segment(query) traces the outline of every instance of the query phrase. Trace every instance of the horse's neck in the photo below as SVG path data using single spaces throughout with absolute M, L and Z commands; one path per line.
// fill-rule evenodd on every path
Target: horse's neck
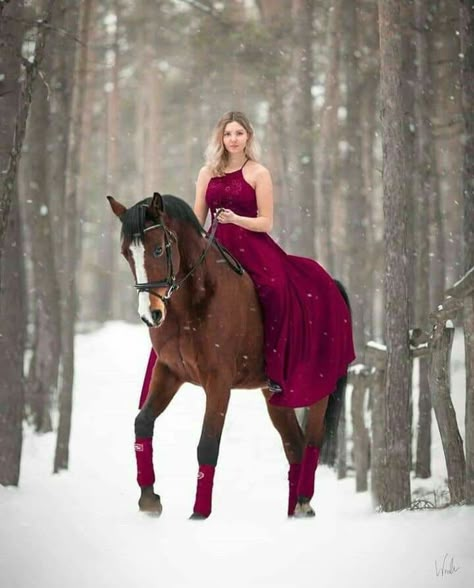
M 193 302 L 199 302 L 208 294 L 215 280 L 214 272 L 209 269 L 219 265 L 214 263 L 210 264 L 206 263 L 209 260 L 214 260 L 216 254 L 212 246 L 208 247 L 210 242 L 202 236 L 198 235 L 193 228 L 178 225 L 172 229 L 177 231 L 180 259 L 180 270 L 178 276 L 178 281 L 188 275 L 181 287 L 189 292 Z M 205 253 L 205 260 L 201 259 L 202 253 Z

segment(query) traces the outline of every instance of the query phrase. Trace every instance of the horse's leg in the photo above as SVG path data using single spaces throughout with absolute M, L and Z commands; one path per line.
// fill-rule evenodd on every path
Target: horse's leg
M 309 408 L 305 435 L 305 445 L 297 489 L 298 501 L 295 510 L 295 516 L 302 517 L 314 516 L 314 511 L 310 505 L 310 501 L 314 493 L 314 483 L 315 475 L 319 459 L 320 450 L 323 443 L 325 430 L 325 415 L 328 403 L 328 397 L 326 397 L 314 404 Z
M 304 436 L 297 419 L 295 411 L 291 409 L 272 406 L 268 401 L 270 396 L 266 390 L 263 390 L 267 403 L 268 412 L 271 420 L 281 437 L 283 448 L 289 464 L 288 479 L 289 484 L 288 503 L 288 516 L 293 516 L 297 500 L 297 487 L 299 479 L 304 445 Z
M 154 493 L 153 485 L 155 481 L 155 477 L 153 465 L 153 452 L 152 443 L 154 424 L 155 420 L 167 407 L 182 383 L 166 366 L 157 361 L 154 366 L 147 398 L 135 420 L 135 450 L 137 465 L 137 481 L 141 489 L 141 495 L 138 503 L 141 511 L 150 512 L 161 514 L 162 507 L 159 495 Z
M 213 378 L 205 388 L 206 394 L 206 407 L 201 436 L 197 450 L 199 469 L 195 502 L 191 519 L 205 519 L 210 515 L 212 508 L 212 492 L 215 469 L 217 463 L 221 436 L 230 397 L 230 387 L 221 383 L 218 379 Z

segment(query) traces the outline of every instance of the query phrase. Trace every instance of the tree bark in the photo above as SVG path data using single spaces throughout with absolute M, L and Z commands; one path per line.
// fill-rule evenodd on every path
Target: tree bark
M 318 147 L 317 188 L 317 199 L 316 214 L 319 219 L 318 260 L 334 275 L 335 268 L 334 249 L 332 241 L 332 234 L 335 160 L 337 156 L 338 120 L 337 116 L 339 101 L 339 68 L 340 60 L 341 28 L 342 0 L 337 0 L 334 5 L 329 17 L 327 40 L 328 49 L 327 64 L 325 76 L 324 107 L 322 108 Z
M 359 12 L 357 3 L 350 0 L 345 0 L 344 8 L 345 20 L 345 25 L 344 29 L 346 46 L 344 58 L 346 70 L 346 90 L 348 159 L 347 180 L 348 184 L 347 205 L 347 227 L 346 231 L 348 243 L 347 260 L 349 282 L 348 287 L 351 293 L 352 315 L 356 353 L 360 353 L 365 343 L 365 328 L 366 320 L 365 315 L 369 312 L 370 306 L 366 284 L 368 277 L 365 273 L 367 267 L 365 250 L 360 244 L 366 242 L 367 214 L 366 216 L 367 205 L 363 188 L 362 153 L 362 127 L 361 123 L 362 107 L 362 93 L 363 85 L 361 81 L 362 76 L 359 61 Z
M 285 109 L 285 81 L 276 76 L 270 76 L 265 87 L 265 97 L 268 104 L 268 124 L 269 154 L 271 166 L 275 200 L 275 219 L 280 233 L 282 246 L 288 251 L 297 250 L 294 227 L 294 218 L 296 206 L 289 211 L 283 206 L 283 202 L 292 195 L 292 184 L 290 176 L 290 165 L 288 143 L 292 141 Z M 292 0 L 261 0 L 257 3 L 265 29 L 273 44 L 277 45 L 278 41 L 282 36 L 282 32 L 285 28 L 286 17 L 291 11 Z
M 415 104 L 415 159 L 416 163 L 414 173 L 415 216 L 416 220 L 415 237 L 416 256 L 415 325 L 423 330 L 427 328 L 427 311 L 430 307 L 430 280 L 429 273 L 430 261 L 429 252 L 430 246 L 429 241 L 430 211 L 432 207 L 435 164 L 431 124 L 432 80 L 429 64 L 429 7 L 426 0 L 415 0 L 415 33 L 416 55 Z M 426 358 L 420 358 L 418 363 L 419 383 L 419 418 L 417 430 L 416 476 L 423 478 L 431 477 L 430 461 L 431 441 L 431 397 L 428 379 L 429 366 Z
M 17 105 L 16 113 L 13 118 L 15 121 L 13 135 L 11 125 L 6 132 L 2 132 L 0 151 L 2 160 L 0 182 L 0 263 L 2 255 L 5 235 L 17 173 L 26 128 L 26 124 L 31 103 L 34 84 L 44 55 L 46 39 L 46 28 L 39 23 L 36 39 L 34 58 L 31 63 L 23 63 L 26 69 L 25 79 L 21 87 L 19 99 L 17 101 L 15 95 L 17 91 L 12 74 L 18 76 L 19 55 L 20 51 L 18 40 L 19 32 L 14 32 L 15 36 L 13 42 L 14 57 L 10 58 L 6 76 L 6 83 L 13 84 L 12 88 L 13 93 L 7 103 L 7 109 L 11 111 L 11 106 L 15 101 Z M 47 23 L 50 19 L 55 0 L 47 0 L 42 21 Z M 9 7 L 3 12 L 1 25 L 3 30 L 6 24 L 5 17 L 8 13 Z M 13 23 L 12 28 L 13 32 L 18 30 Z M 9 153 L 5 165 L 5 152 Z M 22 5 L 20 4 L 12 9 L 16 10 Z M 18 16 L 17 11 L 11 14 Z
M 384 283 L 386 324 L 387 363 L 385 393 L 386 407 L 386 493 L 381 504 L 382 510 L 391 511 L 409 507 L 411 503 L 409 449 L 410 438 L 409 423 L 409 374 L 408 317 L 408 289 L 406 253 L 406 230 L 407 224 L 405 148 L 406 140 L 403 128 L 402 67 L 402 38 L 400 26 L 400 4 L 394 0 L 379 0 L 379 19 L 381 66 L 381 84 L 384 208 L 384 241 L 386 274 Z
M 310 0 L 293 0 L 294 26 L 294 34 L 297 45 L 294 51 L 296 74 L 296 84 L 293 105 L 294 124 L 290 130 L 293 135 L 293 143 L 296 150 L 295 155 L 294 185 L 295 197 L 300 206 L 298 250 L 299 254 L 312 258 L 316 257 L 315 238 L 315 227 L 318 223 L 315 207 L 315 182 L 314 153 L 313 149 L 314 141 L 313 100 L 312 96 L 313 74 L 312 40 L 313 30 L 314 2 Z
M 118 49 L 119 40 L 120 12 L 120 3 L 114 0 L 113 7 L 116 17 L 115 30 L 109 33 L 109 41 L 112 47 L 109 58 L 111 62 L 106 73 L 107 92 L 105 105 L 106 109 L 105 121 L 106 167 L 105 190 L 107 195 L 115 195 L 119 186 L 119 143 L 120 131 L 119 108 L 120 95 L 118 81 L 120 55 Z M 103 230 L 101 234 L 101 243 L 98 254 L 98 265 L 101 273 L 97 276 L 97 297 L 99 312 L 99 320 L 104 321 L 111 320 L 114 316 L 114 297 L 109 295 L 114 289 L 118 259 L 116 247 L 116 243 L 110 236 L 114 234 L 116 219 L 104 209 Z M 145 112 L 147 119 L 143 129 L 143 160 L 144 190 L 149 182 L 148 165 L 149 159 L 153 156 L 147 151 L 150 147 L 149 134 L 147 126 L 149 122 L 149 88 L 145 88 Z M 146 52 L 144 58 L 149 57 Z
M 474 6 L 471 0 L 461 0 L 460 11 L 460 30 L 462 59 L 461 66 L 462 101 L 464 125 L 464 152 L 462 178 L 462 188 L 464 200 L 464 269 L 467 274 L 474 266 L 474 105 Z M 464 329 L 466 364 L 466 411 L 465 416 L 466 448 L 466 499 L 469 504 L 474 504 L 474 293 L 464 299 Z
M 82 0 L 78 8 L 72 9 L 68 15 L 69 29 L 74 32 L 78 31 L 82 43 L 80 48 L 75 48 L 74 56 L 73 81 L 71 104 L 71 116 L 68 135 L 68 158 L 66 172 L 66 204 L 65 208 L 63 266 L 65 277 L 62 283 L 61 301 L 62 361 L 62 376 L 59 397 L 59 421 L 54 466 L 55 473 L 68 468 L 69 460 L 69 444 L 71 428 L 74 370 L 74 338 L 77 307 L 76 276 L 78 252 L 77 236 L 78 238 L 77 194 L 80 165 L 82 111 L 83 113 L 87 54 L 87 37 L 91 8 L 91 0 Z
M 26 310 L 23 303 L 24 284 L 22 277 L 22 248 L 16 185 L 16 173 L 15 166 L 19 153 L 11 153 L 15 140 L 14 133 L 21 88 L 19 83 L 21 60 L 20 56 L 24 30 L 20 21 L 23 15 L 23 1 L 10 5 L 0 5 L 0 36 L 4 45 L 0 53 L 0 71 L 4 74 L 0 82 L 0 371 L 2 375 L 0 379 L 0 485 L 18 485 L 19 481 L 22 443 L 22 424 L 24 412 L 24 395 L 23 364 L 25 341 Z
M 19 481 L 22 443 L 22 425 L 24 413 L 24 391 L 23 366 L 26 338 L 26 311 L 24 297 L 24 286 L 22 244 L 18 203 L 15 195 L 9 217 L 5 253 L 0 266 L 2 290 L 0 290 L 0 455 L 0 485 L 18 485 Z
M 31 261 L 30 268 L 31 313 L 34 319 L 34 329 L 32 355 L 28 374 L 26 390 L 26 401 L 33 424 L 37 432 L 48 432 L 52 430 L 51 410 L 53 398 L 56 394 L 58 381 L 58 370 L 60 362 L 60 336 L 59 291 L 55 263 L 51 221 L 50 191 L 48 181 L 49 154 L 44 147 L 44 140 L 48 135 L 50 102 L 46 82 L 40 81 L 35 87 L 25 140 L 25 151 L 20 168 L 24 219 L 26 247 Z

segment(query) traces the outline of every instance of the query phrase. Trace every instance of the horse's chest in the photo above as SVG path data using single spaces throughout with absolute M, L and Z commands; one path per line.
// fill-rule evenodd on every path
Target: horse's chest
M 196 384 L 200 383 L 198 364 L 198 354 L 199 344 L 190 334 L 184 333 L 170 341 L 159 353 L 160 361 L 169 366 L 172 371 L 182 380 Z

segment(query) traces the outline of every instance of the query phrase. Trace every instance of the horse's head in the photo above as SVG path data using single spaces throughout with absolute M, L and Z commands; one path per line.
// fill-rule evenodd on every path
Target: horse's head
M 176 236 L 165 224 L 165 214 L 163 200 L 160 194 L 154 193 L 153 197 L 138 203 L 128 209 L 110 196 L 107 197 L 114 213 L 122 221 L 122 231 L 121 252 L 129 264 L 136 281 L 135 285 L 139 294 L 139 301 L 138 310 L 140 318 L 150 327 L 160 327 L 166 316 L 166 308 L 168 300 L 176 286 L 176 276 L 179 270 L 180 260 Z

